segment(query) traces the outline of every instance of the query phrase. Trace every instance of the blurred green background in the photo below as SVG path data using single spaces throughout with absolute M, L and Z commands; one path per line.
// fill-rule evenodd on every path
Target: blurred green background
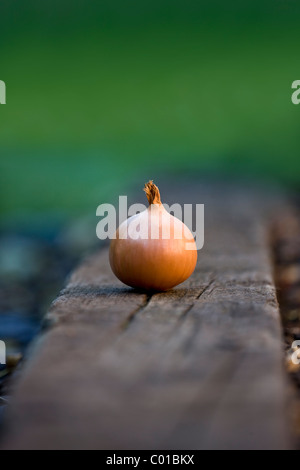
M 299 53 L 300 2 L 295 0 L 242 0 L 238 1 L 204 0 L 104 0 L 96 2 L 76 0 L 0 0 L 0 78 L 7 84 L 7 105 L 0 105 L 0 209 L 2 216 L 30 211 L 58 210 L 71 215 L 87 212 L 93 216 L 97 205 L 123 192 L 126 185 L 141 187 L 147 178 L 159 179 L 160 173 L 189 171 L 201 174 L 218 173 L 278 179 L 291 186 L 300 182 L 300 108 L 291 104 L 291 82 L 300 78 Z

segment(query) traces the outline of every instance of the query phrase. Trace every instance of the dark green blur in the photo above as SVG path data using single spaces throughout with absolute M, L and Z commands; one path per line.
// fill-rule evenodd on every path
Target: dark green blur
M 156 0 L 127 1 L 123 0 L 83 1 L 0 0 L 0 78 L 7 84 L 7 105 L 0 105 L 0 209 L 3 214 L 17 214 L 24 211 L 58 210 L 72 214 L 87 211 L 92 215 L 97 205 L 124 191 L 125 185 L 141 187 L 146 179 L 152 178 L 158 181 L 161 173 L 186 171 L 201 174 L 218 174 L 277 179 L 289 185 L 300 184 L 300 107 L 291 103 L 291 83 L 300 78 L 299 56 L 300 24 L 300 2 L 295 0 L 196 1 Z

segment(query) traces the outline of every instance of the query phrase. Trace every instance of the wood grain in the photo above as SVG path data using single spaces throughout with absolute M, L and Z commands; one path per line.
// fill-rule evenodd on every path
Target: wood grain
M 126 287 L 116 280 L 109 268 L 107 247 L 89 258 L 74 272 L 67 287 L 53 304 L 47 318 L 48 328 L 39 340 L 22 376 L 18 382 L 8 420 L 9 434 L 1 446 L 8 449 L 283 449 L 291 447 L 286 420 L 286 382 L 282 362 L 282 336 L 273 278 L 268 236 L 270 219 L 283 202 L 268 191 L 227 184 L 204 184 L 188 181 L 188 191 L 179 191 L 175 184 L 166 183 L 167 190 L 162 192 L 165 202 L 205 203 L 205 247 L 200 251 L 196 271 L 190 279 L 170 292 L 148 295 Z

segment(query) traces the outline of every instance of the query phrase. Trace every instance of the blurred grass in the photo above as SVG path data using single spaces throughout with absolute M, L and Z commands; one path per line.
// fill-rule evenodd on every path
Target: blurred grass
M 255 175 L 276 178 L 288 183 L 300 183 L 299 134 L 300 109 L 291 104 L 291 82 L 299 77 L 298 43 L 299 31 L 294 2 L 245 2 L 243 7 L 234 2 L 224 3 L 214 0 L 213 7 L 207 2 L 191 2 L 194 8 L 186 8 L 183 2 L 131 2 L 125 7 L 123 2 L 103 2 L 99 8 L 84 8 L 82 1 L 75 6 L 68 1 L 53 2 L 52 8 L 39 2 L 17 0 L 14 9 L 4 2 L 2 20 L 6 17 L 1 34 L 1 79 L 7 83 L 7 105 L 0 108 L 0 170 L 1 198 L 0 209 L 3 213 L 57 208 L 72 212 L 92 210 L 113 192 L 118 194 L 126 181 L 141 186 L 146 178 L 157 178 L 162 171 L 205 171 Z

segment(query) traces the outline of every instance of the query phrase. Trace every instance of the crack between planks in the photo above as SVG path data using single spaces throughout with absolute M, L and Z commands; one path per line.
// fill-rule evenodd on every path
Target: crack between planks
M 183 321 L 194 306 L 195 305 L 195 301 L 199 300 L 202 296 L 211 286 L 215 281 L 215 279 L 213 279 L 209 281 L 209 282 L 203 289 L 195 298 L 193 303 L 187 307 L 187 308 L 182 314 L 179 319 L 181 321 Z
M 195 299 L 196 300 L 200 299 L 201 296 L 202 298 L 202 296 L 211 286 L 215 281 L 215 279 L 211 279 L 213 280 L 210 280 L 208 284 L 204 288 L 197 296 Z
M 141 305 L 135 309 L 121 325 L 120 328 L 121 332 L 125 332 L 129 327 L 133 321 L 134 321 L 138 314 L 142 312 L 149 304 L 154 294 L 146 294 L 146 297 L 142 305 Z M 179 319 L 179 321 L 183 321 L 184 318 L 188 315 L 189 311 L 193 308 L 195 301 L 199 299 L 211 286 L 214 283 L 215 279 L 212 279 L 195 298 L 193 303 L 187 307 L 187 308 L 182 314 Z
M 134 310 L 121 325 L 120 328 L 121 332 L 125 332 L 130 326 L 137 316 L 140 313 L 148 306 L 154 294 L 146 294 L 146 297 L 142 305 L 141 305 Z M 187 307 L 187 308 L 182 314 L 179 318 L 179 321 L 183 321 L 183 319 L 187 316 L 189 312 L 193 307 L 195 303 L 195 301 L 199 299 L 211 286 L 214 283 L 215 279 L 212 279 L 195 298 L 193 303 Z
M 120 328 L 121 332 L 123 332 L 127 330 L 138 314 L 146 308 L 150 302 L 152 297 L 153 297 L 153 294 L 146 294 L 146 296 L 144 302 L 131 313 L 130 314 L 124 322 L 122 323 Z

